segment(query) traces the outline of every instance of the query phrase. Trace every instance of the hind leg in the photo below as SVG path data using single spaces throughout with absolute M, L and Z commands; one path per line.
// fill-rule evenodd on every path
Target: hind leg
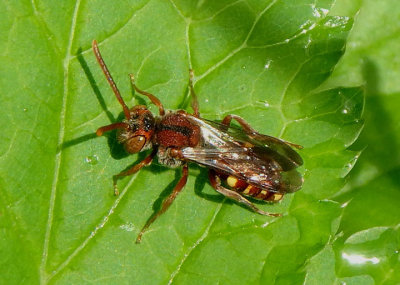
M 285 143 L 289 145 L 298 149 L 302 149 L 303 147 L 297 144 L 292 143 L 287 141 L 266 135 L 260 134 L 253 128 L 244 119 L 239 116 L 231 114 L 226 116 L 225 117 L 221 123 L 226 126 L 229 127 L 232 120 L 233 119 L 237 121 L 243 129 L 249 136 L 253 138 L 261 141 L 281 143 Z

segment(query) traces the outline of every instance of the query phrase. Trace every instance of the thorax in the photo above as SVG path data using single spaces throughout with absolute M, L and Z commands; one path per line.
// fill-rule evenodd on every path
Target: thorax
M 171 112 L 157 119 L 155 131 L 154 136 L 154 144 L 160 147 L 167 147 L 165 148 L 173 147 L 177 148 L 186 147 L 195 147 L 199 143 L 200 139 L 200 127 L 192 122 L 187 118 L 187 114 L 183 111 L 176 112 Z

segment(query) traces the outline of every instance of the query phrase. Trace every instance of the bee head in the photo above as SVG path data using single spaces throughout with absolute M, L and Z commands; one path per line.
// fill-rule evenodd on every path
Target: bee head
M 128 128 L 119 129 L 118 134 L 118 141 L 124 145 L 125 150 L 129 153 L 137 153 L 141 151 L 146 150 L 152 147 L 152 138 L 154 133 L 155 125 L 155 121 L 154 117 L 147 107 L 142 105 L 138 105 L 133 107 L 129 110 L 130 114 L 130 118 L 122 121 L 127 124 Z

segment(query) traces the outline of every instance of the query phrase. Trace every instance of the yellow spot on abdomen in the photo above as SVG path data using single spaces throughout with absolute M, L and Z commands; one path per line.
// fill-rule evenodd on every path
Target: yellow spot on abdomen
M 249 194 L 250 191 L 253 186 L 252 185 L 248 185 L 244 191 L 243 190 L 243 194 Z
M 229 176 L 227 179 L 227 183 L 230 187 L 234 188 L 236 186 L 238 179 L 233 176 Z
M 278 201 L 282 199 L 283 195 L 284 194 L 275 193 L 273 197 L 273 201 Z

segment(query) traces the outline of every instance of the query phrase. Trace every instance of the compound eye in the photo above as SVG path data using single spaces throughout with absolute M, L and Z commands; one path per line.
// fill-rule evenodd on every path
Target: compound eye
M 141 151 L 141 150 L 144 146 L 146 142 L 146 138 L 144 136 L 138 135 L 139 136 L 135 136 L 126 141 L 124 145 L 125 149 L 128 153 L 137 153 Z

